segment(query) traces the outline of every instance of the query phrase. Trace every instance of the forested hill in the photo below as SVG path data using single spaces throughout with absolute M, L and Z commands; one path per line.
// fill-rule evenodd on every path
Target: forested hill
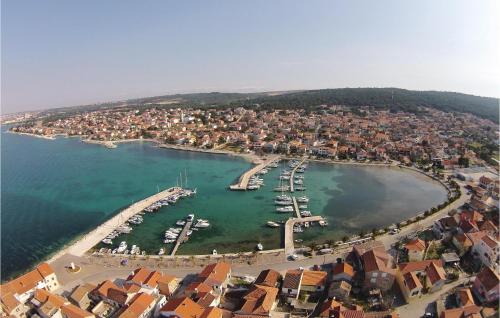
M 288 108 L 311 107 L 324 104 L 332 104 L 354 106 L 373 106 L 379 108 L 388 108 L 396 110 L 403 110 L 413 112 L 417 111 L 419 106 L 431 107 L 437 109 L 448 112 L 451 111 L 469 113 L 498 122 L 499 112 L 499 101 L 497 98 L 483 97 L 451 92 L 427 91 L 416 91 L 393 88 L 343 88 L 339 89 L 330 89 L 312 90 L 296 92 L 273 96 L 260 96 L 255 98 L 240 102 L 248 105 L 257 104 L 265 108 Z

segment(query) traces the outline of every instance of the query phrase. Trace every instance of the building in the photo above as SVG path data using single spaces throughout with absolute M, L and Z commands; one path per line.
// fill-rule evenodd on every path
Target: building
M 399 264 L 396 279 L 402 293 L 406 301 L 409 302 L 413 299 L 422 295 L 423 286 L 426 286 L 429 292 L 434 292 L 441 289 L 446 280 L 446 274 L 442 266 L 442 260 L 426 260 L 424 261 L 403 263 Z
M 86 284 L 80 285 L 76 287 L 68 297 L 71 302 L 81 308 L 87 310 L 91 304 L 90 294 L 92 290 L 93 290 L 97 287 L 95 285 L 88 283 Z
M 301 286 L 303 275 L 303 271 L 299 270 L 288 270 L 285 275 L 281 291 L 282 295 L 289 301 L 291 301 L 298 298 L 299 293 Z
M 234 317 L 270 317 L 270 312 L 276 307 L 277 301 L 277 297 L 279 290 L 278 288 L 260 285 L 254 285 L 243 298 L 242 306 L 238 310 L 234 312 Z
M 349 282 L 342 280 L 338 280 L 340 281 L 333 281 L 330 285 L 328 291 L 328 297 L 343 301 L 347 299 L 348 298 L 352 288 L 351 284 Z
M 231 277 L 231 266 L 227 263 L 223 262 L 220 262 L 207 265 L 198 276 L 197 279 L 198 282 L 202 282 L 214 289 L 214 291 L 222 295 Z
M 379 289 L 382 291 L 386 291 L 392 288 L 396 273 L 392 266 L 392 257 L 383 249 L 373 249 L 364 253 L 361 258 L 365 275 L 363 287 L 366 289 Z
M 155 307 L 156 301 L 154 297 L 147 293 L 142 292 L 135 295 L 126 306 L 123 307 L 116 315 L 117 318 L 145 318 L 151 316 Z
M 409 261 L 421 261 L 423 258 L 426 247 L 424 241 L 418 238 L 417 238 L 410 241 L 404 245 L 404 249 L 408 254 Z
M 123 288 L 119 287 L 111 281 L 107 280 L 100 284 L 91 292 L 90 297 L 97 302 L 102 301 L 106 302 L 118 308 L 128 303 L 128 302 L 132 297 L 135 292 L 129 292 Z
M 472 289 L 475 295 L 479 298 L 481 302 L 489 303 L 498 301 L 499 297 L 499 276 L 494 270 L 489 267 L 484 267 L 478 274 L 475 279 Z
M 350 264 L 343 262 L 335 265 L 332 272 L 332 281 L 342 281 L 351 282 L 353 277 L 354 277 L 354 270 L 353 268 Z
M 474 242 L 472 249 L 473 255 L 478 257 L 485 266 L 492 267 L 499 267 L 499 246 L 497 241 L 487 234 L 484 234 L 478 241 Z
M 205 308 L 199 305 L 189 298 L 187 297 L 183 297 L 181 298 L 171 299 L 161 308 L 160 312 L 160 316 L 165 318 L 169 317 L 184 318 L 201 318 Z
M 278 287 L 281 277 L 280 273 L 276 271 L 271 269 L 268 269 L 261 272 L 255 281 L 254 284 L 272 287 Z
M 33 296 L 36 289 L 42 289 L 51 292 L 59 288 L 59 283 L 56 275 L 51 267 L 46 263 L 42 263 L 33 270 L 15 279 L 0 286 L 1 295 L 0 296 L 0 314 L 5 315 L 11 315 L 15 317 L 20 317 L 24 315 L 27 309 L 25 305 Z
M 327 272 L 322 271 L 318 271 L 304 270 L 302 276 L 300 291 L 304 291 L 310 293 L 320 292 L 324 290 L 326 285 L 327 277 Z

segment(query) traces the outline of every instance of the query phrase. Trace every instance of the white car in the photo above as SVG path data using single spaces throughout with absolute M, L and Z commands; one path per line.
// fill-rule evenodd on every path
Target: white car
M 289 259 L 294 261 L 298 259 L 299 258 L 297 254 L 293 254 L 289 256 Z

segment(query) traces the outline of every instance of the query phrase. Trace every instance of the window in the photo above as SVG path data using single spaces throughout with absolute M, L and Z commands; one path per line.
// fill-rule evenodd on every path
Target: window
M 370 281 L 370 283 L 374 284 L 375 282 L 376 284 L 376 278 L 371 278 Z
M 384 278 L 387 277 L 387 273 L 382 273 L 382 277 Z
M 418 294 L 419 292 L 418 291 L 414 291 L 411 295 L 412 296 L 414 296 Z
M 378 276 L 378 274 L 379 273 L 376 272 L 372 273 L 372 277 L 374 277 L 374 278 Z

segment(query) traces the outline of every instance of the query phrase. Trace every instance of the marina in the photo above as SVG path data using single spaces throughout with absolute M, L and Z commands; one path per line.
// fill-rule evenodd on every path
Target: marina
M 249 190 L 248 186 L 251 178 L 258 173 L 270 165 L 279 161 L 280 156 L 278 155 L 271 155 L 270 157 L 265 160 L 261 163 L 242 174 L 239 179 L 237 183 L 230 186 L 230 190 L 237 190 L 235 191 L 241 190 L 239 191 Z M 251 190 L 255 188 L 250 189 Z
M 285 213 L 275 211 L 274 199 L 282 192 L 273 192 L 281 174 L 280 167 L 288 163 L 277 164 L 276 168 L 268 167 L 268 173 L 259 175 L 266 185 L 257 191 L 227 191 L 227 185 L 253 167 L 247 160 L 238 157 L 158 148 L 148 142 L 120 143 L 116 149 L 110 150 L 98 145 L 83 144 L 76 138 L 57 138 L 51 141 L 14 134 L 4 134 L 2 147 L 10 148 L 2 162 L 18 168 L 10 171 L 2 171 L 2 186 L 4 190 L 2 201 L 3 220 L 10 226 L 3 228 L 6 245 L 16 247 L 5 251 L 10 257 L 2 259 L 2 273 L 9 273 L 16 268 L 27 268 L 32 261 L 25 254 L 41 259 L 70 248 L 73 241 L 77 241 L 129 207 L 162 189 L 174 188 L 180 171 L 188 170 L 190 183 L 197 186 L 197 194 L 187 199 L 178 199 L 175 203 L 162 206 L 153 212 L 144 212 L 141 224 L 128 223 L 133 230 L 111 240 L 113 245 L 100 242 L 118 226 L 117 220 L 104 234 L 87 247 L 73 249 L 79 255 L 96 243 L 105 248 L 115 249 L 121 241 L 126 241 L 129 249 L 135 244 L 148 255 L 157 255 L 162 247 L 167 257 L 174 243 L 164 244 L 164 232 L 170 227 L 183 227 L 175 223 L 193 212 L 197 218 L 210 220 L 210 227 L 205 230 L 194 231 L 187 241 L 179 246 L 176 255 L 210 254 L 215 248 L 219 254 L 243 251 L 252 251 L 260 241 L 265 250 L 280 248 L 282 232 L 266 224 L 269 220 L 280 225 L 295 214 L 293 210 Z M 296 235 L 299 240 L 320 242 L 330 239 L 334 240 L 379 226 L 385 226 L 416 214 L 442 202 L 447 195 L 440 186 L 419 174 L 393 168 L 327 164 L 309 161 L 306 174 L 296 173 L 295 177 L 303 176 L 308 189 L 296 196 L 300 209 L 324 217 L 329 223 L 328 227 L 313 226 Z M 298 202 L 303 195 L 311 198 L 309 203 Z M 34 230 L 33 225 L 40 229 L 55 229 L 42 233 Z M 120 222 L 127 222 L 131 217 L 121 217 Z M 401 200 L 388 200 L 387 197 L 397 197 Z M 423 196 L 429 199 L 424 202 L 418 198 Z M 22 227 L 16 220 L 24 220 Z M 361 218 L 369 213 L 370 218 Z

